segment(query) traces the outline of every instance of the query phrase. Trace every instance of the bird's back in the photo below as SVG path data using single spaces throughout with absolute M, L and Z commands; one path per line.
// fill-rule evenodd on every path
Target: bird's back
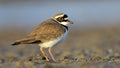
M 18 40 L 14 43 L 13 44 L 13 45 L 22 44 L 32 44 L 44 42 L 49 40 L 53 40 L 56 36 L 56 39 L 58 36 L 58 39 L 61 35 L 62 37 L 62 33 L 63 35 L 66 31 L 67 28 L 68 30 L 68 28 L 58 23 L 54 20 L 53 19 L 49 19 L 45 21 L 44 21 L 36 28 L 26 37 L 22 39 Z

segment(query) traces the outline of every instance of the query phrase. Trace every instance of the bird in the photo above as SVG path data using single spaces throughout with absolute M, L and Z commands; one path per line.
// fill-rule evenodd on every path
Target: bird
M 40 46 L 40 50 L 44 57 L 45 57 L 46 61 L 50 61 L 45 51 L 43 50 L 46 49 L 47 49 L 51 58 L 52 58 L 52 60 L 56 62 L 56 60 L 54 56 L 53 55 L 52 51 L 52 47 L 57 45 L 63 41 L 66 37 L 67 36 L 69 31 L 68 24 L 73 24 L 73 23 L 72 21 L 68 19 L 68 15 L 63 13 L 57 13 L 50 18 L 42 22 L 34 29 L 33 30 L 33 31 L 26 36 L 26 37 L 19 40 L 16 40 L 16 41 L 12 43 L 12 46 L 23 44 L 38 44 Z

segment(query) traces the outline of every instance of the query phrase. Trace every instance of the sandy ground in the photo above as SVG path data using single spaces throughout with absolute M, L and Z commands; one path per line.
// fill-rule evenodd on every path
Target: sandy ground
M 54 62 L 50 59 L 52 58 L 48 55 L 50 60 L 51 60 L 50 62 L 46 62 L 44 58 L 39 50 L 39 46 L 35 45 L 27 45 L 11 46 L 10 44 L 17 39 L 19 39 L 27 35 L 26 29 L 26 31 L 21 29 L 7 29 L 3 31 L 1 31 L 0 38 L 0 68 L 38 68 L 81 68 L 103 68 L 120 68 L 120 27 L 108 27 L 104 28 L 97 28 L 93 29 L 79 30 L 80 29 L 74 30 L 76 29 L 70 31 L 69 35 L 65 41 L 59 45 L 55 47 L 53 47 L 53 51 L 55 56 L 57 60 L 57 62 Z

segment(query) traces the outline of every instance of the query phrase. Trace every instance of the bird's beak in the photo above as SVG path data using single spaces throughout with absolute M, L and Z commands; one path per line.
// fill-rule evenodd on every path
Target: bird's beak
M 73 24 L 73 22 L 69 20 L 68 19 L 68 24 Z

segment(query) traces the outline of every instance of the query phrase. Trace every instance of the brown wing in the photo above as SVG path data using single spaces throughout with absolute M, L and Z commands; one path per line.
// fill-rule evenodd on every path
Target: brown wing
M 14 46 L 14 45 L 25 44 L 30 44 L 37 43 L 35 44 L 42 42 L 39 40 L 35 40 L 35 38 L 33 37 L 28 36 L 28 37 L 18 40 L 11 44 Z
M 35 37 L 36 40 L 41 40 L 42 41 L 54 39 L 56 37 L 60 37 L 66 30 L 67 29 L 55 21 L 51 19 L 50 19 L 46 21 L 45 21 L 39 25 L 36 29 L 31 32 L 28 36 L 32 36 Z
M 13 42 L 13 46 L 15 43 L 15 45 L 23 43 L 28 44 L 37 43 L 44 42 L 45 41 L 54 39 L 56 36 L 57 38 L 60 37 L 66 30 L 67 29 L 55 21 L 51 19 L 47 19 L 49 20 L 45 21 L 39 25 L 36 29 L 31 32 L 27 37 L 17 41 L 14 43 Z

